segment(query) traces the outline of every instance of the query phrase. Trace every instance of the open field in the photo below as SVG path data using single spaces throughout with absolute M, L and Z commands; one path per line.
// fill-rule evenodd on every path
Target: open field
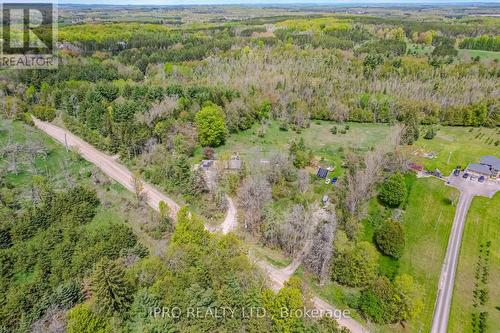
M 343 149 L 348 148 L 352 148 L 366 151 L 384 140 L 391 131 L 391 127 L 387 125 L 383 124 L 349 123 L 341 124 L 325 121 L 313 121 L 309 128 L 305 129 L 299 134 L 291 130 L 287 131 L 280 130 L 278 122 L 274 121 L 267 125 L 265 125 L 261 131 L 261 125 L 257 125 L 248 130 L 233 134 L 227 139 L 226 144 L 217 149 L 218 153 L 224 155 L 229 155 L 238 152 L 244 161 L 255 162 L 269 158 L 273 153 L 280 152 L 287 154 L 291 141 L 303 138 L 307 147 L 311 148 L 316 160 L 324 159 L 326 163 L 339 167 L 343 159 Z M 339 132 L 335 135 L 329 131 L 333 126 L 337 126 Z M 347 124 L 350 127 L 346 134 L 339 133 Z M 259 136 L 262 131 L 264 134 Z
M 500 60 L 500 52 L 490 51 L 478 50 L 460 49 L 459 52 L 459 56 L 465 59 L 469 60 L 472 58 L 480 56 L 480 60 L 495 60 L 497 61 Z
M 481 156 L 488 155 L 499 155 L 500 150 L 500 146 L 496 146 L 495 142 L 500 140 L 500 130 L 496 128 L 486 128 L 452 127 L 444 126 L 439 128 L 438 132 L 435 138 L 431 140 L 427 140 L 421 137 L 411 149 L 414 153 L 418 148 L 423 152 L 428 153 L 433 152 L 437 153 L 437 158 L 419 158 L 418 160 L 429 170 L 439 169 L 446 175 L 450 174 L 455 167 L 459 165 L 464 168 L 471 162 L 478 163 Z
M 453 333 L 467 331 L 472 331 L 472 315 L 473 311 L 477 313 L 484 311 L 488 313 L 487 328 L 485 332 L 496 333 L 500 325 L 500 301 L 500 263 L 500 234 L 498 213 L 500 206 L 500 193 L 492 199 L 477 197 L 473 200 L 466 222 L 455 283 L 448 332 Z M 476 280 L 475 272 L 480 254 L 480 246 L 485 244 L 491 240 L 490 254 L 488 262 L 489 274 L 486 285 L 480 282 L 480 288 L 485 287 L 488 291 L 488 300 L 485 305 L 480 305 L 474 309 L 474 292 Z

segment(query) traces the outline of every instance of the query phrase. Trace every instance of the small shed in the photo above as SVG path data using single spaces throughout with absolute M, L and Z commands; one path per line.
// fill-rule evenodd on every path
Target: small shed
M 232 170 L 240 170 L 242 167 L 242 161 L 239 155 L 233 155 L 227 164 L 227 169 Z

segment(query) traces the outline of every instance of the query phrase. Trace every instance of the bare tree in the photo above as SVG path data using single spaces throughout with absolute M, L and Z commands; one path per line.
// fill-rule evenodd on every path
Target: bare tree
M 320 284 L 322 284 L 328 279 L 330 271 L 330 264 L 333 253 L 333 244 L 337 225 L 335 216 L 333 212 L 329 212 L 322 210 L 320 214 L 315 214 L 315 218 L 319 218 L 320 220 L 312 234 L 310 241 L 310 246 L 304 249 L 304 254 L 302 260 L 305 267 L 310 271 L 319 277 Z
M 238 195 L 240 207 L 243 213 L 244 226 L 254 232 L 258 227 L 262 221 L 263 215 L 262 211 L 266 203 L 270 201 L 272 197 L 271 187 L 268 181 L 261 175 L 257 175 L 245 179 L 239 191 Z
M 56 305 L 51 305 L 45 312 L 43 316 L 32 324 L 31 329 L 31 333 L 61 333 L 66 332 L 66 319 L 65 310 L 61 309 Z
M 143 192 L 144 188 L 144 184 L 139 173 L 135 172 L 133 175 L 133 180 L 132 178 L 133 184 L 134 192 L 136 199 L 138 205 L 139 205 L 147 199 L 147 194 Z
M 150 109 L 146 112 L 137 114 L 137 118 L 138 122 L 143 123 L 150 127 L 151 127 L 154 121 L 159 118 L 171 117 L 178 104 L 178 96 L 166 96 L 162 101 L 158 103 L 154 103 Z
M 281 225 L 280 240 L 281 246 L 286 255 L 293 257 L 300 253 L 304 246 L 307 235 L 307 226 L 310 219 L 309 215 L 303 205 L 294 205 L 286 215 L 283 224 Z
M 400 142 L 401 132 L 401 127 L 396 126 L 386 142 L 379 145 L 377 149 L 366 154 L 363 161 L 362 165 L 354 165 L 344 177 L 341 184 L 344 195 L 344 203 L 345 207 L 350 214 L 357 214 L 361 204 L 367 200 L 371 195 L 376 183 L 380 181 L 384 167 L 385 157 L 388 152 L 392 152 L 396 149 Z
M 308 190 L 310 182 L 310 177 L 309 172 L 303 169 L 302 169 L 298 171 L 298 175 L 297 186 L 300 193 L 304 193 Z

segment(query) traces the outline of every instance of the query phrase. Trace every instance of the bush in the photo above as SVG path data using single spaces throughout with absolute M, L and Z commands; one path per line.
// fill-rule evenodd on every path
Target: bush
M 367 242 L 361 242 L 355 246 L 336 252 L 333 259 L 332 270 L 332 278 L 340 284 L 355 287 L 365 286 L 371 282 L 376 276 L 378 265 L 378 255 L 373 245 Z
M 32 111 L 33 115 L 37 118 L 44 121 L 52 121 L 56 116 L 56 110 L 53 108 L 48 106 L 42 105 L 37 105 L 33 106 Z
M 424 139 L 430 140 L 434 138 L 436 136 L 437 132 L 435 128 L 431 126 L 427 131 L 424 137 Z
M 399 173 L 396 173 L 384 181 L 381 189 L 379 195 L 380 200 L 386 205 L 390 207 L 397 207 L 406 199 L 407 191 L 403 176 Z
M 215 156 L 215 150 L 213 148 L 209 147 L 205 147 L 203 150 L 203 157 L 208 160 L 213 160 Z
M 338 131 L 337 126 L 333 126 L 330 130 L 332 134 L 336 135 Z
M 382 224 L 382 226 L 375 232 L 375 240 L 378 247 L 383 253 L 387 255 L 395 258 L 399 258 L 403 251 L 405 243 L 404 231 L 402 227 L 401 223 L 392 220 L 388 220 Z

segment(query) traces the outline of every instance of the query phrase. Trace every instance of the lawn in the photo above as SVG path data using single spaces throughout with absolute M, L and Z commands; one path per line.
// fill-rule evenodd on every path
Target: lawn
M 460 254 L 453 296 L 448 332 L 453 333 L 457 332 L 472 331 L 472 312 L 488 312 L 487 328 L 484 332 L 499 333 L 500 323 L 500 231 L 499 226 L 500 192 L 493 199 L 478 197 L 474 198 L 467 217 Z M 488 263 L 489 269 L 489 277 L 485 284 L 476 280 L 475 272 L 480 254 L 480 246 L 489 241 L 492 242 Z M 485 305 L 481 305 L 476 308 L 473 307 L 474 299 L 473 295 L 475 282 L 479 282 L 479 287 L 488 289 L 488 300 Z
M 410 149 L 416 156 L 423 152 L 428 153 L 432 152 L 437 153 L 437 158 L 428 158 L 420 157 L 416 159 L 424 165 L 427 170 L 433 170 L 437 168 L 442 171 L 445 175 L 449 175 L 455 167 L 459 165 L 464 168 L 471 162 L 478 163 L 481 156 L 488 155 L 493 155 L 500 156 L 500 146 L 496 146 L 494 143 L 500 140 L 500 129 L 460 127 L 439 127 L 437 135 L 433 140 L 427 140 L 421 137 Z
M 449 202 L 458 195 L 456 190 L 446 186 L 444 182 L 433 178 L 418 179 L 413 185 L 403 221 L 406 238 L 405 252 L 399 261 L 399 273 L 411 274 L 422 287 L 422 291 L 425 295 L 424 300 L 424 308 L 421 315 L 408 323 L 407 331 L 414 332 L 429 332 L 432 319 L 439 278 L 446 251 L 449 236 L 455 213 L 455 206 Z

